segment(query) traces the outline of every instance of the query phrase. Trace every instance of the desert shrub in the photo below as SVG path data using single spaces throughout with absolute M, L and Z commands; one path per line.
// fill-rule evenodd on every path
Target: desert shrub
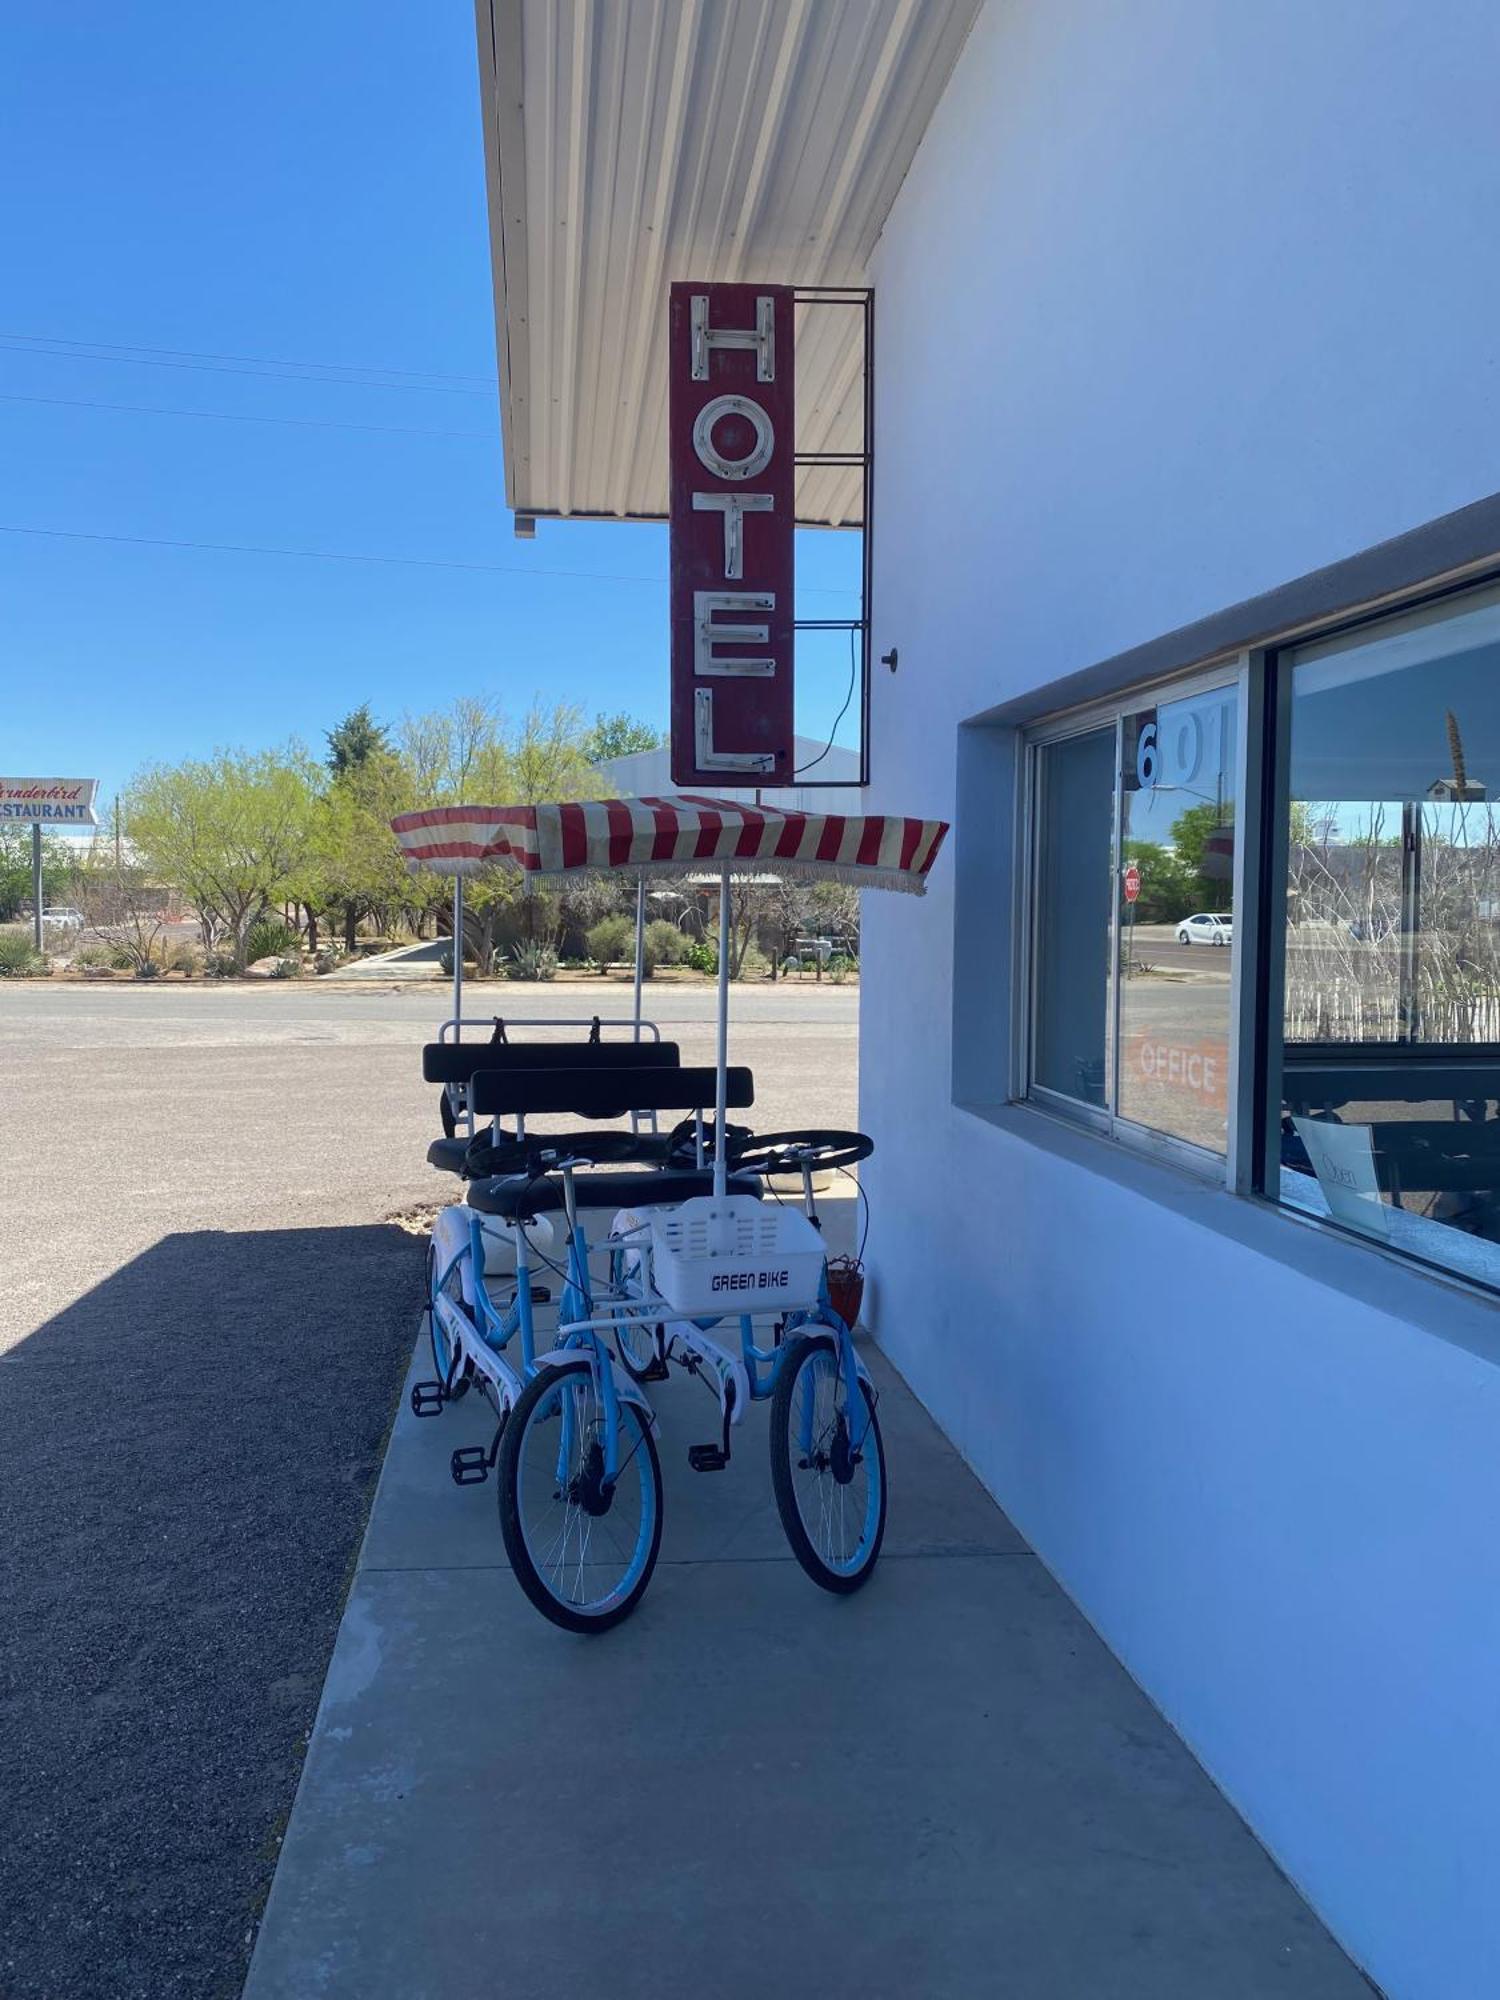
M 676 924 L 664 919 L 657 919 L 646 925 L 643 937 L 643 949 L 649 963 L 653 965 L 675 965 L 687 963 L 690 949 L 690 941 Z
M 156 979 L 162 975 L 163 967 L 159 959 L 152 956 L 144 956 L 132 967 L 135 978 L 143 980 Z
M 520 981 L 549 981 L 555 977 L 558 967 L 557 953 L 551 945 L 532 942 L 518 945 L 506 956 L 505 973 L 507 978 Z
M 857 973 L 859 962 L 846 955 L 836 953 L 830 957 L 826 969 L 828 978 L 834 983 L 844 983 L 852 973 Z
M 707 940 L 699 940 L 688 945 L 683 962 L 701 973 L 718 974 L 718 954 L 716 946 Z
M 588 929 L 586 940 L 590 957 L 600 966 L 627 960 L 634 962 L 634 924 L 624 915 L 611 915 L 603 918 Z
M 84 944 L 73 955 L 71 962 L 74 967 L 81 969 L 116 969 L 117 950 L 105 942 Z
M 288 956 L 300 952 L 300 935 L 283 921 L 273 918 L 263 917 L 252 923 L 246 935 L 246 962 L 252 964 L 264 958 Z
M 184 977 L 191 978 L 197 975 L 202 968 L 204 955 L 199 947 L 190 943 L 184 943 L 171 948 L 165 957 L 166 970 L 180 972 Z
M 203 969 L 204 977 L 211 979 L 228 979 L 236 976 L 237 969 L 233 951 L 220 949 L 206 954 Z
M 315 954 L 313 962 L 315 973 L 326 974 L 336 970 L 343 961 L 345 956 L 343 949 L 336 944 L 328 943 L 321 946 Z
M 0 933 L 0 977 L 12 977 L 31 976 L 45 969 L 45 962 L 35 950 L 30 937 L 22 931 Z
M 274 979 L 293 979 L 302 977 L 302 962 L 300 953 L 293 955 L 285 955 L 278 958 L 270 969 L 269 976 Z

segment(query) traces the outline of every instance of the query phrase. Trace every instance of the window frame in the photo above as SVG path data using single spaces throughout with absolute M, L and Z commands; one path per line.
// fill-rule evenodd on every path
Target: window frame
M 1125 717 L 1141 708 L 1212 692 L 1233 691 L 1236 717 L 1234 776 L 1237 802 L 1245 797 L 1248 655 L 1241 651 L 1219 656 L 1187 671 L 1136 684 L 1110 697 L 1038 720 L 1021 731 L 1019 802 L 1021 821 L 1019 898 L 1017 910 L 1020 964 L 1012 1100 L 1095 1133 L 1099 1137 L 1177 1166 L 1206 1181 L 1232 1184 L 1235 1167 L 1237 1059 L 1241 977 L 1238 944 L 1242 842 L 1237 840 L 1233 884 L 1236 948 L 1231 970 L 1228 1049 L 1229 1113 L 1224 1155 L 1126 1117 L 1119 1110 L 1118 1058 L 1121 1012 L 1119 968 L 1122 793 L 1120 775 Z M 1039 957 L 1036 949 L 1038 829 L 1042 790 L 1040 753 L 1048 746 L 1107 727 L 1113 730 L 1115 779 L 1111 829 L 1111 903 L 1106 1070 L 1109 1102 L 1095 1107 L 1035 1082 L 1033 1070 Z
M 1500 1289 L 1465 1272 L 1282 1202 L 1278 1192 L 1279 1162 L 1269 1159 L 1269 1136 L 1280 1126 L 1286 927 L 1274 917 L 1285 901 L 1289 819 L 1275 808 L 1289 788 L 1293 665 L 1283 657 L 1299 647 L 1377 627 L 1387 620 L 1500 584 L 1500 549 L 1492 551 L 1465 564 L 1381 591 L 1321 616 L 1296 618 L 1237 648 L 1226 647 L 1084 703 L 1017 721 L 1014 933 L 1008 1103 L 1168 1165 L 1275 1213 L 1285 1224 L 1350 1244 L 1403 1270 L 1496 1307 Z M 1036 848 L 1039 751 L 1049 743 L 1112 724 L 1116 735 L 1116 780 L 1111 869 L 1119 883 L 1121 814 L 1118 770 L 1124 717 L 1138 708 L 1231 685 L 1236 687 L 1237 741 L 1235 771 L 1237 818 L 1233 881 L 1234 943 L 1228 1037 L 1229 1095 L 1226 1149 L 1222 1155 L 1124 1118 L 1113 1107 L 1117 1103 L 1119 896 L 1113 898 L 1110 941 L 1109 1104 L 1101 1110 L 1031 1082 L 1035 998 Z

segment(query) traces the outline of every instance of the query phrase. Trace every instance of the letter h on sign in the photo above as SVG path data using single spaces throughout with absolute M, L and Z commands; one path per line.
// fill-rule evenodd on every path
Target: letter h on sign
M 670 289 L 669 388 L 672 676 L 671 773 L 675 785 L 710 786 L 732 775 L 741 783 L 790 784 L 794 765 L 793 652 L 794 416 L 793 379 L 793 295 L 790 287 L 677 283 Z

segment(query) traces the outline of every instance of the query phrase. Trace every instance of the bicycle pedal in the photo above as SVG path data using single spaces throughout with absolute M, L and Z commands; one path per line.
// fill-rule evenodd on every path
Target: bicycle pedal
M 644 1383 L 658 1383 L 670 1380 L 670 1370 L 665 1360 L 656 1356 L 638 1378 Z
M 729 1463 L 730 1453 L 715 1442 L 688 1446 L 688 1458 L 691 1469 L 699 1472 L 720 1471 Z
M 414 1416 L 421 1418 L 438 1415 L 448 1399 L 448 1392 L 441 1381 L 432 1380 L 414 1383 L 410 1397 L 410 1406 Z
M 482 1446 L 470 1446 L 456 1449 L 451 1453 L 450 1472 L 454 1483 L 459 1486 L 483 1483 L 488 1479 L 491 1454 L 487 1448 Z

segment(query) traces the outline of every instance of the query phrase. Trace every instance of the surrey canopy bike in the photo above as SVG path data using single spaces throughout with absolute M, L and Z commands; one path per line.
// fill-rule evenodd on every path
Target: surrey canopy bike
M 946 829 L 940 822 L 795 814 L 719 801 L 675 799 L 507 808 L 453 807 L 402 815 L 393 824 L 411 865 L 455 874 L 454 1014 L 423 1053 L 424 1078 L 440 1084 L 443 1130 L 428 1159 L 465 1180 L 466 1199 L 439 1212 L 430 1244 L 427 1319 L 435 1376 L 412 1389 L 414 1413 L 430 1416 L 475 1392 L 496 1417 L 492 1443 L 453 1452 L 451 1474 L 460 1485 L 496 1478 L 506 1553 L 528 1599 L 552 1621 L 575 1632 L 608 1630 L 640 1602 L 660 1550 L 664 1496 L 650 1388 L 677 1365 L 715 1393 L 718 1437 L 688 1450 L 695 1472 L 721 1470 L 750 1403 L 769 1400 L 772 1483 L 782 1527 L 803 1570 L 830 1592 L 856 1590 L 874 1571 L 886 1523 L 886 1474 L 875 1388 L 846 1323 L 833 1308 L 814 1193 L 816 1173 L 847 1170 L 874 1150 L 863 1134 L 807 1130 L 757 1136 L 727 1119 L 754 1102 L 750 1071 L 727 1064 L 728 963 L 720 952 L 717 1064 L 692 1068 L 641 1014 L 640 912 L 633 1021 L 553 1024 L 588 1028 L 581 1040 L 513 1039 L 517 1021 L 495 1022 L 489 1042 L 464 1041 L 462 1003 L 463 875 L 498 863 L 531 875 L 719 865 L 720 938 L 728 934 L 731 872 L 768 867 L 920 893 Z M 544 1346 L 537 1314 L 556 1307 L 555 1328 Z M 802 1200 L 785 1201 L 775 1184 L 791 1175 Z M 558 1117 L 585 1121 L 580 1129 L 540 1125 Z

